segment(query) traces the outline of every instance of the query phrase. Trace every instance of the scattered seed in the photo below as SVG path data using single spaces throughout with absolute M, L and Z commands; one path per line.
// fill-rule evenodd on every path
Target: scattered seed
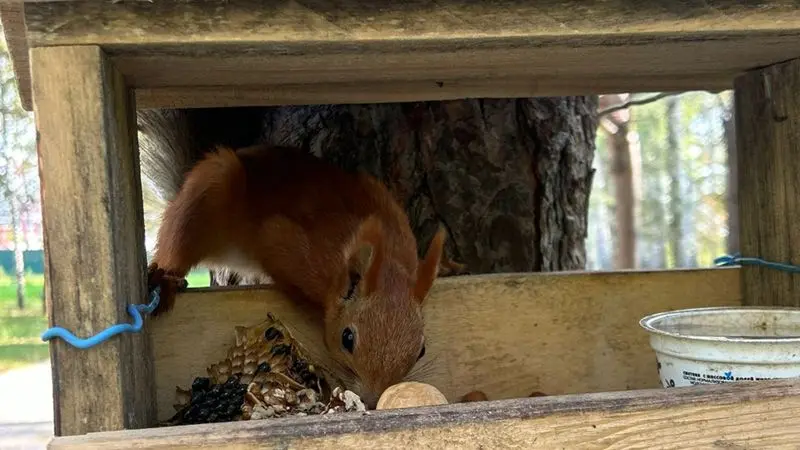
M 278 339 L 282 337 L 283 336 L 281 332 L 274 327 L 269 327 L 265 332 L 265 338 L 270 341 Z

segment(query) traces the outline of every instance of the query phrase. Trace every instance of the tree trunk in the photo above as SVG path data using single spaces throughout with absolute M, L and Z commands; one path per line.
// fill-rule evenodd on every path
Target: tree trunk
M 612 158 L 612 166 L 611 170 L 614 180 L 614 189 L 616 202 L 615 209 L 615 217 L 617 226 L 618 244 L 617 254 L 615 265 L 617 269 L 631 269 L 636 267 L 636 236 L 635 229 L 633 179 L 628 138 L 629 127 L 627 122 L 622 122 L 617 125 L 617 132 L 609 136 L 609 147 Z
M 258 111 L 263 123 L 262 142 L 299 147 L 347 169 L 361 169 L 381 179 L 405 208 L 418 241 L 420 257 L 426 249 L 439 223 L 443 223 L 450 232 L 445 255 L 466 266 L 466 273 L 519 272 L 581 270 L 585 269 L 588 204 L 592 180 L 597 101 L 594 96 L 526 99 L 490 99 L 392 104 L 299 106 L 262 108 Z M 225 270 L 212 275 L 212 285 L 250 284 L 261 280 L 244 280 Z
M 678 139 L 679 132 L 678 128 L 679 124 L 678 97 L 673 96 L 666 99 L 667 148 L 666 159 L 667 172 L 670 181 L 669 208 L 669 244 L 673 267 L 681 267 L 684 263 L 684 255 L 681 241 L 682 233 L 682 213 L 680 179 L 680 159 Z
M 613 180 L 615 203 L 615 216 L 617 240 L 615 259 L 615 268 L 619 270 L 636 268 L 636 238 L 634 208 L 635 207 L 633 179 L 630 146 L 628 139 L 630 115 L 630 111 L 626 109 L 608 114 L 606 118 L 610 123 L 606 128 L 608 139 L 608 146 L 610 157 L 610 170 Z M 609 95 L 604 97 L 601 103 L 603 109 L 627 101 L 627 95 Z
M 12 194 L 9 198 L 11 220 L 12 224 L 15 268 L 17 305 L 20 310 L 25 309 L 25 282 L 24 253 L 22 235 L 22 221 L 20 215 L 20 210 L 15 197 Z
M 735 108 L 731 106 L 726 117 L 723 120 L 724 134 L 727 151 L 728 171 L 727 194 L 728 226 L 728 234 L 727 245 L 729 254 L 734 254 L 739 252 L 739 220 L 738 197 L 738 158 L 735 133 Z

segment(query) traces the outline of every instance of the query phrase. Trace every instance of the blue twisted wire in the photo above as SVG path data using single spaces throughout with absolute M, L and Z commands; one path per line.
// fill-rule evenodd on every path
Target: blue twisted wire
M 117 324 L 110 327 L 93 336 L 85 339 L 79 338 L 67 330 L 61 327 L 54 327 L 50 328 L 43 333 L 41 337 L 43 341 L 48 341 L 57 337 L 62 339 L 74 347 L 81 349 L 86 349 L 101 343 L 118 334 L 127 332 L 134 333 L 138 332 L 142 329 L 143 323 L 143 319 L 142 314 L 151 314 L 157 307 L 160 300 L 160 285 L 150 293 L 150 302 L 146 304 L 128 305 L 127 310 L 128 314 L 133 317 L 133 324 Z
M 727 255 L 719 257 L 714 260 L 715 265 L 720 266 L 743 265 L 750 265 L 763 266 L 782 271 L 793 273 L 800 273 L 800 267 L 795 265 L 772 262 L 763 260 L 764 259 L 749 257 L 741 257 L 738 253 L 733 255 Z

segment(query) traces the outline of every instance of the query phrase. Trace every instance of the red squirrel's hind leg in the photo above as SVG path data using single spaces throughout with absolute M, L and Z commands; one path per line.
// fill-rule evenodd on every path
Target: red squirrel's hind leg
M 155 264 L 151 264 L 148 268 L 148 292 L 152 292 L 156 287 L 160 287 L 159 300 L 159 305 L 152 313 L 153 316 L 157 316 L 161 313 L 171 310 L 174 305 L 175 295 L 186 288 L 188 284 L 184 277 L 172 275 L 160 268 Z
M 185 275 L 196 265 L 222 253 L 233 244 L 230 237 L 235 233 L 229 229 L 239 221 L 238 206 L 244 195 L 244 176 L 239 160 L 231 150 L 224 149 L 210 155 L 195 166 L 189 173 L 180 191 L 166 209 L 159 229 L 156 251 L 152 262 L 148 269 L 148 286 L 151 292 L 157 286 L 161 287 L 159 306 L 153 313 L 154 317 L 173 308 L 175 294 L 186 287 Z
M 321 256 L 331 254 L 331 240 L 312 243 L 311 238 L 303 227 L 284 216 L 276 215 L 263 221 L 259 226 L 257 249 L 258 261 L 263 271 L 269 274 L 274 284 L 293 300 L 313 303 L 319 305 L 324 304 L 331 277 L 331 270 L 337 267 L 336 261 L 330 261 Z M 315 248 L 312 257 L 312 244 Z

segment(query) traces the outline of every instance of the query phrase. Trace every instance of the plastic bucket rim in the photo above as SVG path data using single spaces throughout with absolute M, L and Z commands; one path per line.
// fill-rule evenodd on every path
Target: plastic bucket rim
M 666 317 L 678 315 L 686 316 L 691 315 L 704 315 L 708 313 L 745 311 L 752 312 L 760 311 L 765 312 L 790 312 L 800 314 L 800 308 L 794 307 L 737 306 L 722 306 L 718 307 L 708 307 L 690 308 L 671 311 L 665 311 L 648 315 L 639 320 L 639 325 L 649 333 L 681 340 L 713 342 L 742 343 L 750 343 L 796 344 L 800 344 L 800 335 L 783 337 L 757 338 L 734 337 L 682 334 L 663 330 L 655 327 L 653 323 Z

